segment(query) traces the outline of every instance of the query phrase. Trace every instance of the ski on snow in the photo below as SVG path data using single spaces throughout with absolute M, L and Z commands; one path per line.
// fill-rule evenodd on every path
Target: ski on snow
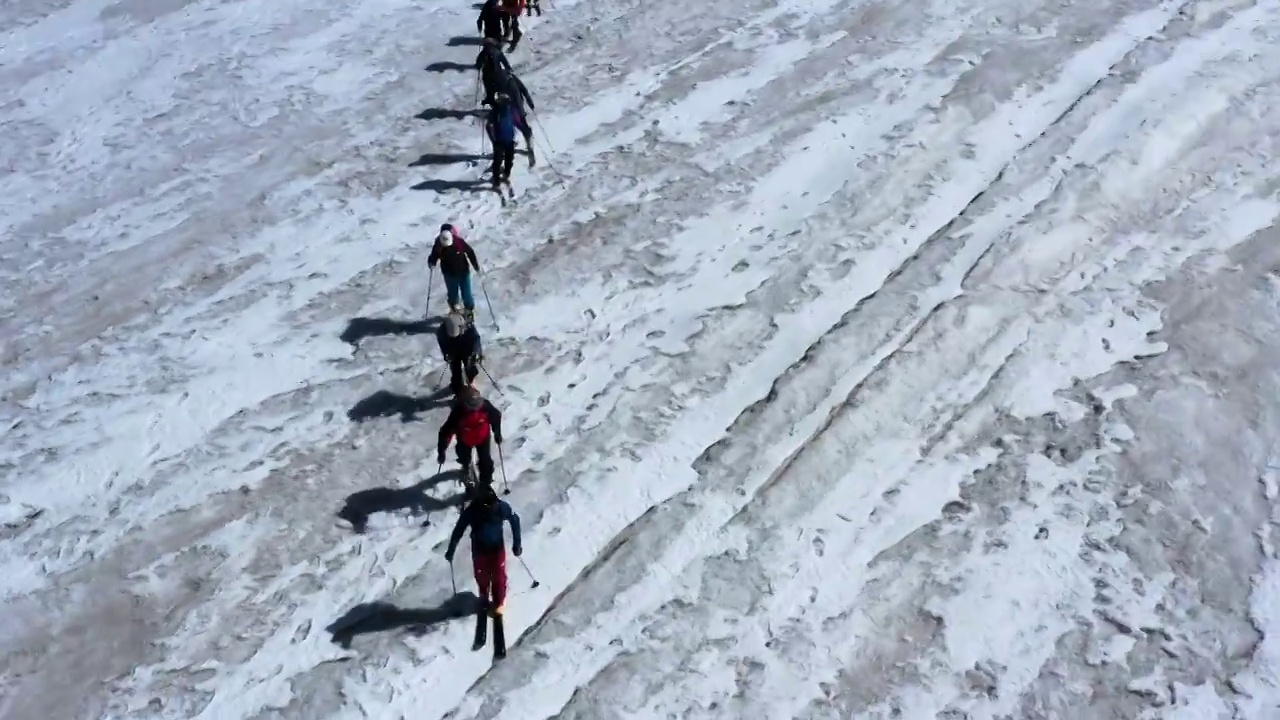
M 486 605 L 481 605 L 477 613 L 477 621 L 473 646 L 473 651 L 478 650 L 486 645 L 486 641 L 488 622 L 488 609 Z
M 502 615 L 491 615 L 487 604 L 482 606 L 477 614 L 477 621 L 473 646 L 473 652 L 485 646 L 487 639 L 489 620 L 492 619 L 493 627 L 493 656 L 496 661 L 506 657 L 506 646 Z
M 510 203 L 515 203 L 515 192 L 509 180 L 504 182 L 499 186 L 494 186 L 493 190 L 499 197 L 504 208 Z M 505 186 L 505 193 L 503 189 Z

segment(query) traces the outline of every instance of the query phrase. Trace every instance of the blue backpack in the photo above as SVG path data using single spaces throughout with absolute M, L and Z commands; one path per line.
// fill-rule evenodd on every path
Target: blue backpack
M 495 139 L 504 145 L 514 143 L 517 131 L 517 124 L 514 104 L 509 101 L 495 108 L 496 114 L 494 126 Z

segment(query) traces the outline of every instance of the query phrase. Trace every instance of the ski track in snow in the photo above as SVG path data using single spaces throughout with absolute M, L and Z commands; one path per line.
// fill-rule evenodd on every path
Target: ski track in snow
M 516 167 L 516 205 L 461 187 L 482 171 L 469 62 L 470 4 L 81 1 L 12 3 L 1 10 L 4 149 L 4 400 L 0 407 L 0 569 L 6 578 L 0 717 L 132 718 L 1260 718 L 1280 717 L 1276 476 L 1280 250 L 1274 118 L 1280 117 L 1280 2 L 883 2 L 559 3 L 526 22 L 526 43 L 510 57 L 538 102 L 539 167 Z M 443 558 L 457 485 L 434 476 L 438 362 L 422 318 L 430 237 L 440 222 L 459 222 L 487 267 L 479 319 L 506 420 L 505 467 L 538 589 L 511 558 L 506 661 L 469 651 L 472 622 L 431 619 L 452 592 Z M 333 516 L 358 502 L 382 502 L 360 535 Z M 468 554 L 460 551 L 455 580 L 471 588 Z

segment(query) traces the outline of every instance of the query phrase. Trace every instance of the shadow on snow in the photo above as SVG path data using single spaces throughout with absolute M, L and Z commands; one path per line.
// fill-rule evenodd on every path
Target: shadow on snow
M 424 181 L 411 187 L 415 190 L 429 190 L 442 193 L 452 190 L 458 190 L 474 192 L 492 192 L 490 184 L 483 180 L 443 180 L 437 179 Z
M 418 167 L 432 165 L 442 165 L 458 163 L 471 163 L 489 160 L 488 156 L 483 155 L 463 153 L 449 154 L 441 154 L 432 153 L 428 154 L 423 154 L 420 158 L 409 164 L 409 167 Z
M 446 45 L 450 47 L 471 46 L 479 46 L 483 45 L 483 38 L 476 36 L 455 36 L 447 41 Z
M 347 414 L 350 420 L 358 423 L 375 418 L 399 415 L 402 423 L 418 421 L 417 413 L 450 406 L 452 396 L 451 390 L 447 386 L 429 395 L 417 397 L 402 395 L 384 390 L 380 390 L 361 400 L 351 407 Z
M 356 492 L 347 497 L 344 505 L 337 513 L 338 518 L 350 522 L 354 531 L 359 534 L 366 530 L 369 517 L 376 513 L 388 513 L 407 510 L 416 515 L 425 514 L 461 505 L 465 499 L 465 493 L 459 492 L 443 499 L 431 496 L 426 493 L 428 489 L 451 480 L 460 483 L 462 475 L 460 468 L 443 472 L 409 487 L 400 488 L 380 487 Z
M 460 110 L 441 108 L 428 108 L 416 115 L 415 118 L 426 121 L 442 119 L 455 119 L 459 120 L 484 116 L 486 111 L 483 109 L 472 109 Z
M 430 64 L 425 69 L 427 72 L 440 73 L 451 71 L 458 72 L 472 71 L 476 68 L 473 63 L 461 63 L 450 61 L 442 61 Z
M 438 606 L 431 608 L 401 608 L 386 602 L 363 603 L 352 608 L 326 628 L 331 634 L 333 642 L 348 650 L 355 636 L 404 628 L 410 633 L 417 635 L 425 634 L 434 627 L 449 621 L 477 615 L 481 609 L 480 599 L 472 591 L 457 592 Z
M 339 337 L 344 342 L 355 345 L 365 338 L 392 335 L 416 335 L 433 333 L 443 322 L 443 318 L 435 317 L 411 321 L 405 321 L 388 318 L 371 317 L 358 317 L 350 320 L 347 326 Z

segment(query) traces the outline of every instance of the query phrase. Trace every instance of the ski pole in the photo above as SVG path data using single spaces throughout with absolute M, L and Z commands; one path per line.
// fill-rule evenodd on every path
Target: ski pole
M 434 269 L 429 269 L 429 278 L 428 289 L 425 313 L 424 314 L 424 321 L 429 320 L 431 316 L 430 301 L 434 276 Z
M 428 509 L 427 514 L 427 518 L 421 523 L 421 527 L 425 528 L 430 526 L 430 512 Z M 443 466 L 442 462 L 438 467 L 436 475 L 437 477 L 440 474 Z M 452 563 L 451 568 L 452 570 Z
M 547 164 L 558 177 L 561 181 L 565 181 L 565 177 L 550 159 L 550 155 L 555 152 L 554 147 L 552 147 L 549 137 L 536 114 L 534 114 L 534 120 L 540 134 L 543 142 L 538 142 L 537 135 L 533 138 L 540 148 L 545 144 L 546 148 L 551 152 L 544 152 Z
M 500 461 L 500 467 L 502 474 L 504 486 L 504 495 L 508 495 L 511 493 L 505 469 L 505 460 L 503 456 L 503 452 L 501 443 L 497 443 Z
M 491 383 L 499 392 L 504 397 L 506 397 L 501 385 L 495 380 L 484 365 L 478 363 L 479 366 Z
M 518 556 L 517 558 L 526 572 L 529 576 L 532 582 L 532 588 L 537 588 L 540 584 L 539 582 L 533 575 L 527 564 L 523 559 L 524 558 Z
M 452 560 L 450 560 L 449 565 L 450 566 L 451 582 L 454 596 L 458 595 L 457 594 L 456 577 L 454 570 L 454 566 Z
M 491 304 L 484 281 L 484 275 L 478 271 L 477 272 L 480 281 L 479 283 L 483 294 L 486 300 L 486 304 L 490 313 L 491 319 L 493 321 L 496 333 L 501 331 Z

